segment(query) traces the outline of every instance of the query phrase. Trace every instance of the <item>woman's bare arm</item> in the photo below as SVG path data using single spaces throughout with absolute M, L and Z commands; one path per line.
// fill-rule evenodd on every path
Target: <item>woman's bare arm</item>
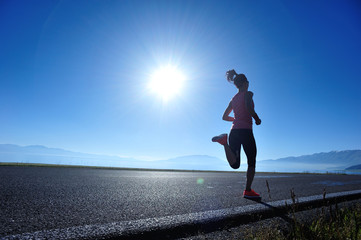
M 230 102 L 223 115 L 222 119 L 226 121 L 230 121 L 232 122 L 234 121 L 234 117 L 229 116 L 229 115 L 232 111 L 232 109 L 231 102 Z
M 260 125 L 261 124 L 261 120 L 258 116 L 254 109 L 253 97 L 253 93 L 251 92 L 247 92 L 245 98 L 246 106 L 252 117 L 255 119 L 256 125 Z

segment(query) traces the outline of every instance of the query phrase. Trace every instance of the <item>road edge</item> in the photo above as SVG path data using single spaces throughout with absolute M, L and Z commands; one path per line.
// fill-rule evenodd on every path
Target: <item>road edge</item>
M 187 236 L 201 232 L 210 232 L 232 227 L 286 214 L 291 210 L 296 212 L 328 205 L 338 202 L 350 201 L 361 198 L 361 190 L 334 193 L 282 200 L 270 202 L 259 202 L 249 205 L 224 209 L 178 215 L 129 221 L 116 222 L 105 224 L 99 224 L 79 226 L 67 228 L 40 231 L 0 237 L 0 239 L 84 239 L 172 239 Z

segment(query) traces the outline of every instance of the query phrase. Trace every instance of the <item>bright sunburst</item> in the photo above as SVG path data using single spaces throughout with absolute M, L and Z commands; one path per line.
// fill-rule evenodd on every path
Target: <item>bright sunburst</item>
M 182 89 L 184 81 L 185 81 L 185 77 L 181 71 L 174 66 L 168 65 L 169 66 L 162 67 L 160 68 L 152 74 L 149 85 L 150 90 L 154 93 L 160 97 L 165 101 L 166 101 L 180 93 Z

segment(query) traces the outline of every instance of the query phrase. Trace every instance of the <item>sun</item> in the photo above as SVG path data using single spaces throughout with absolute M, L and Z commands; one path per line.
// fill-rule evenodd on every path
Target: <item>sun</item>
M 154 72 L 151 76 L 150 80 L 149 85 L 150 90 L 165 101 L 167 101 L 172 98 L 180 94 L 184 84 L 185 78 L 184 74 L 178 69 L 174 66 L 169 65 L 160 68 Z

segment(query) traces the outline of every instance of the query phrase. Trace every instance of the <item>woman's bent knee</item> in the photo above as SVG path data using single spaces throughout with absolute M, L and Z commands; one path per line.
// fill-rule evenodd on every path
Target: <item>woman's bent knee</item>
M 229 165 L 234 169 L 238 169 L 240 167 L 240 163 L 235 163 L 237 164 Z

